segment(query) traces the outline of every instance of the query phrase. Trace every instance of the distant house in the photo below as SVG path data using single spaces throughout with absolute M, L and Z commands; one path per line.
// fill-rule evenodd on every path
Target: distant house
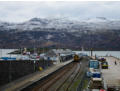
M 52 50 L 48 51 L 44 56 L 44 59 L 49 61 L 50 60 L 54 62 L 60 62 L 60 59 L 58 55 Z
M 59 62 L 67 60 L 67 59 L 72 58 L 72 50 L 66 49 L 53 49 L 49 51 L 44 55 L 44 59 L 46 60 L 50 60 L 54 62 L 58 62 L 59 64 Z

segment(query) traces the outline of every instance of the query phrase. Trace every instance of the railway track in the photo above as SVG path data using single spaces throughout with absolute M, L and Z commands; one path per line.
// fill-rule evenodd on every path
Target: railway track
M 85 68 L 83 68 L 87 65 L 87 61 L 85 61 L 80 63 L 79 63 L 76 65 L 77 67 L 75 71 L 73 72 L 72 73 L 64 82 L 65 83 L 60 84 L 62 85 L 55 91 L 73 91 L 75 90 L 71 89 L 74 85 L 76 81 L 80 79 L 80 77 L 81 79 L 85 70 Z
M 70 64 L 66 67 L 63 69 L 59 71 L 61 72 L 56 72 L 58 73 L 54 74 L 50 77 L 49 78 L 49 79 L 44 82 L 40 85 L 32 90 L 32 91 L 50 91 L 48 90 L 53 91 L 49 89 L 52 87 L 50 86 L 54 85 L 58 80 L 59 82 L 59 78 L 60 80 L 62 76 L 63 77 L 66 73 L 70 71 L 70 69 L 73 69 L 71 68 L 75 66 L 75 63 L 72 63 Z M 39 89 L 40 90 L 38 90 L 38 89 Z M 54 88 L 54 90 L 55 90 L 55 89 Z
M 37 82 L 34 84 L 33 84 L 30 86 L 22 90 L 23 91 L 69 91 L 69 89 L 74 82 L 74 81 L 81 73 L 83 68 L 80 67 L 82 67 L 80 63 L 81 62 L 73 62 L 65 66 L 61 69 L 52 74 L 46 78 Z
M 68 90 L 71 86 L 73 83 L 75 79 L 78 75 L 80 70 L 80 63 L 77 63 L 76 66 L 75 70 L 73 70 L 66 80 L 59 86 L 60 87 L 56 89 L 56 91 L 60 91 L 65 90 L 63 91 L 68 91 Z

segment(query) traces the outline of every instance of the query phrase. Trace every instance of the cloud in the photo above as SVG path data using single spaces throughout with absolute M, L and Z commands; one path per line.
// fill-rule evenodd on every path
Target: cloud
M 4 21 L 15 22 L 21 22 L 31 19 L 29 18 L 38 17 L 47 17 L 64 16 L 74 18 L 81 18 L 83 19 L 88 18 L 92 18 L 100 16 L 102 17 L 118 19 L 120 18 L 120 11 L 119 13 L 120 7 L 120 2 L 88 2 L 72 2 L 74 1 L 68 2 L 46 2 L 40 1 L 42 2 L 0 2 L 0 20 Z

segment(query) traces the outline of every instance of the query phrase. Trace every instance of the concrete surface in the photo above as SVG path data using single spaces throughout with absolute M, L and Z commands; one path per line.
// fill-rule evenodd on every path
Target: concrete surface
M 108 61 L 109 68 L 107 69 L 102 69 L 102 72 L 104 80 L 108 87 L 109 86 L 120 86 L 120 59 L 118 59 L 114 57 L 103 57 L 106 58 L 107 63 Z M 115 66 L 115 62 L 116 60 L 116 64 Z

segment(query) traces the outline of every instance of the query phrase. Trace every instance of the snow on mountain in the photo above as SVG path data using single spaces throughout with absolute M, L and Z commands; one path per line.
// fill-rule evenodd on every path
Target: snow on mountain
M 46 39 L 50 39 L 54 36 L 49 34 L 48 34 L 46 37 Z
M 57 48 L 59 46 L 69 48 L 76 48 L 80 49 L 84 44 L 85 48 L 90 49 L 91 47 L 95 48 L 99 50 L 104 49 L 109 50 L 120 50 L 120 39 L 120 20 L 107 19 L 103 17 L 99 17 L 95 18 L 82 20 L 78 19 L 78 20 L 67 18 L 60 18 L 54 17 L 56 18 L 33 18 L 29 20 L 22 23 L 12 23 L 4 22 L 0 21 L 0 47 L 10 48 L 33 47 L 36 45 L 36 47 L 55 47 Z M 94 41 L 91 46 L 90 42 L 93 41 Z
M 120 29 L 120 20 L 113 20 L 107 19 L 103 17 L 98 17 L 96 18 L 89 19 L 83 20 L 75 20 L 67 18 L 33 18 L 28 21 L 21 23 L 17 24 L 11 23 L 1 22 L 0 20 L 0 29 L 1 27 L 0 31 L 2 29 L 9 30 L 13 30 L 15 29 L 19 31 L 42 31 L 40 30 L 44 31 L 42 30 L 47 31 L 56 31 L 60 30 L 63 31 L 74 32 L 84 30 L 95 30 L 93 31 L 100 30 L 116 29 Z
M 89 18 L 86 20 L 84 21 L 89 23 L 90 22 L 96 23 L 99 22 L 103 22 L 110 21 L 103 17 L 97 17 L 95 18 L 91 18 L 93 19 Z

